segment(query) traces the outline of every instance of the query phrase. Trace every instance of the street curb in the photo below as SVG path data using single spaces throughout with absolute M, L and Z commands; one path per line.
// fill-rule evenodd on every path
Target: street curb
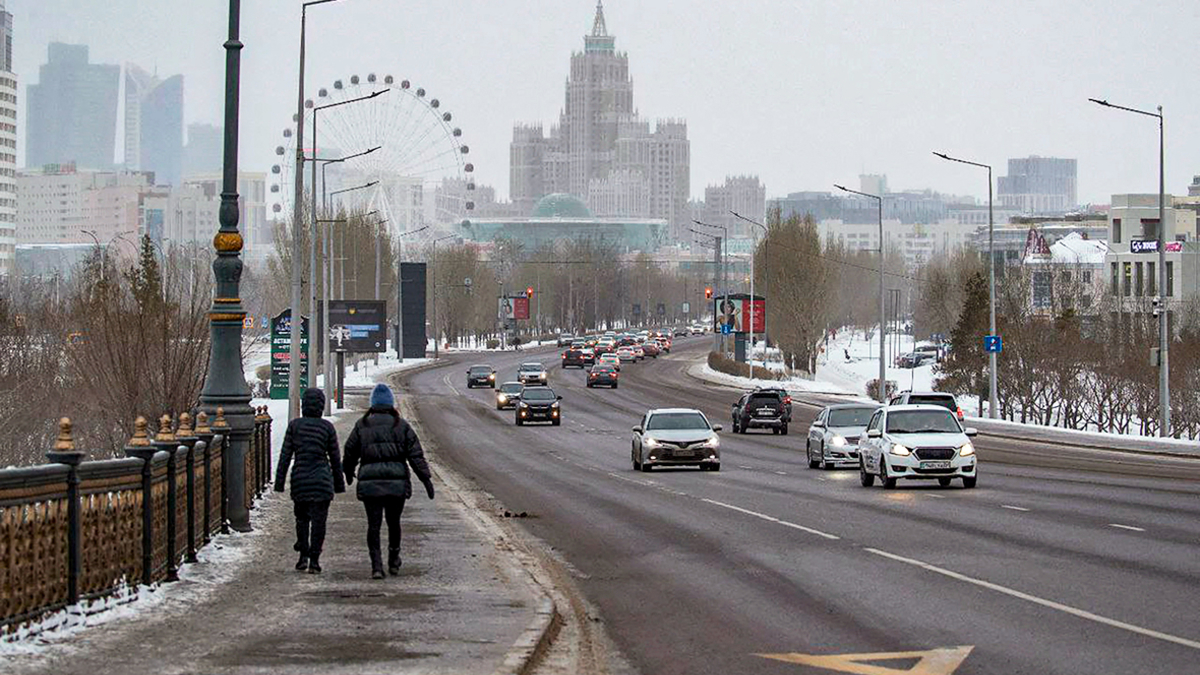
M 468 481 L 454 470 L 440 464 L 431 464 L 431 470 L 437 480 L 445 485 L 469 520 L 502 551 L 509 553 L 513 566 L 522 573 L 530 589 L 539 599 L 534 619 L 528 624 L 495 671 L 495 675 L 527 675 L 535 668 L 558 634 L 564 622 L 562 615 L 543 579 L 549 579 L 550 575 L 541 570 L 535 558 L 524 550 L 524 545 L 513 536 L 507 533 L 486 502 L 486 493 L 479 489 L 468 487 Z M 398 397 L 398 406 L 405 417 L 421 432 L 421 423 L 408 397 Z M 435 362 L 388 376 L 407 376 L 440 365 Z M 421 433 L 422 444 L 436 454 L 437 444 L 430 435 Z
M 698 371 L 704 364 L 701 362 L 694 362 L 689 364 L 682 369 L 685 375 L 694 379 L 710 384 L 731 389 L 744 391 L 746 387 L 725 382 L 711 378 Z M 827 396 L 846 398 L 850 398 L 854 396 L 843 392 L 833 392 L 803 391 L 802 393 L 806 395 Z

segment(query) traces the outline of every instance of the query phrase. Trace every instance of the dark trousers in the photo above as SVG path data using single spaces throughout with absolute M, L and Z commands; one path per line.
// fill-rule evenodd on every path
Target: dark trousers
M 312 559 L 318 558 L 322 550 L 326 532 L 326 525 L 330 501 L 295 501 L 294 505 L 297 539 L 295 550 Z
M 401 542 L 401 534 L 400 517 L 406 501 L 402 498 L 381 498 L 364 500 L 368 521 L 367 542 L 373 563 L 381 559 L 381 527 L 384 520 L 387 522 L 389 550 L 399 550 Z

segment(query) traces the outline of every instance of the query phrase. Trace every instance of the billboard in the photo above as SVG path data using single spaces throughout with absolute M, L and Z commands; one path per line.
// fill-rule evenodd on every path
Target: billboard
M 385 301 L 334 300 L 329 303 L 329 331 L 330 349 L 335 352 L 377 353 L 386 351 L 387 314 Z
M 401 267 L 401 317 L 402 335 L 400 341 L 404 358 L 424 358 L 427 344 L 426 323 L 427 278 L 426 273 L 426 262 L 402 262 Z
M 714 298 L 714 332 L 721 333 L 745 333 L 749 332 L 762 333 L 765 327 L 765 299 L 758 295 L 752 299 L 748 294 L 732 294 Z M 753 318 L 753 326 L 750 325 Z
M 498 317 L 501 321 L 528 320 L 530 317 L 530 307 L 529 298 L 524 296 L 516 296 L 512 297 L 502 297 L 498 299 Z
M 271 320 L 271 375 L 270 398 L 274 400 L 287 399 L 290 370 L 291 322 L 290 310 L 285 310 Z M 302 366 L 299 385 L 302 390 L 308 386 L 308 346 L 309 320 L 304 316 L 301 326 L 301 341 L 300 354 Z

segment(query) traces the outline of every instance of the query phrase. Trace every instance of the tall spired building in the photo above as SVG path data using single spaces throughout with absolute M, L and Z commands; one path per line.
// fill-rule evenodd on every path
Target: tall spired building
M 608 33 L 602 2 L 598 2 L 591 32 L 584 37 L 584 51 L 572 53 L 564 106 L 557 124 L 546 133 L 540 124 L 516 124 L 510 149 L 510 196 L 516 207 L 531 211 L 543 196 L 565 192 L 585 201 L 597 216 L 659 218 L 669 221 L 673 238 L 687 225 L 690 170 L 690 150 L 685 122 L 673 119 L 651 123 L 640 118 L 633 107 L 633 88 L 627 54 L 615 51 L 615 37 Z

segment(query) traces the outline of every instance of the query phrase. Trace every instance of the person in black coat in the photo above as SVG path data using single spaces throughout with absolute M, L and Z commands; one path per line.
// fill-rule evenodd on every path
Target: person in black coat
M 345 459 L 344 468 L 347 484 L 353 484 L 357 467 L 357 498 L 364 503 L 368 519 L 367 541 L 374 579 L 385 579 L 381 553 L 380 530 L 385 517 L 388 527 L 388 573 L 398 575 L 401 563 L 400 554 L 401 532 L 399 520 L 406 500 L 412 496 L 411 474 L 415 474 L 424 486 L 429 499 L 435 498 L 429 467 L 416 434 L 395 408 L 394 394 L 386 384 L 376 384 L 370 398 L 370 408 L 357 423 L 346 442 L 344 450 Z
M 333 425 L 322 417 L 326 399 L 319 389 L 307 388 L 302 395 L 302 417 L 293 419 L 287 427 L 277 468 L 274 488 L 276 492 L 283 492 L 289 466 L 294 462 L 291 473 L 291 494 L 296 522 L 297 541 L 294 547 L 299 554 L 296 570 L 317 574 L 321 572 L 319 560 L 325 538 L 328 510 L 335 493 L 345 493 L 345 486 L 336 430 Z

